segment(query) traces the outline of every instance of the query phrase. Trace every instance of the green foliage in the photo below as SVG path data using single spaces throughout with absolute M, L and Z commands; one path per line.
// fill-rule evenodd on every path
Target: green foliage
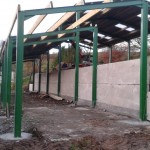
M 29 85 L 30 77 L 31 76 L 27 76 L 23 78 L 23 88 L 27 87 Z
M 75 59 L 75 51 L 73 47 L 69 47 L 69 48 L 62 47 L 62 60 L 60 61 L 67 63 L 67 64 L 70 63 L 74 63 Z M 57 67 L 58 63 L 58 55 L 50 65 L 50 68 L 53 69 Z
M 58 56 L 52 61 L 54 62 L 50 63 L 50 68 L 52 71 L 55 67 L 56 69 L 56 67 L 58 64 Z
M 75 49 L 71 47 L 67 48 L 67 49 L 63 47 L 62 48 L 62 62 L 69 63 L 74 63 L 75 57 Z

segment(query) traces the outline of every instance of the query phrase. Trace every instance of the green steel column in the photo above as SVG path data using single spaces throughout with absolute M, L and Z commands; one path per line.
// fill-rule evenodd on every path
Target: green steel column
M 24 16 L 22 12 L 18 12 L 18 19 L 17 24 L 18 22 L 17 31 L 17 43 L 16 48 L 17 46 L 16 51 L 16 84 L 15 91 L 16 95 L 15 100 L 15 121 L 14 136 L 17 137 L 21 137 L 21 131 L 22 115 L 22 108 L 23 92 L 22 86 L 23 84 L 23 62 L 24 48 L 23 43 L 24 27 Z
M 0 64 L 0 74 L 1 78 L 0 89 L 0 102 L 2 102 L 2 95 L 1 91 L 2 85 L 2 59 L 1 57 Z
M 6 47 L 4 54 L 5 52 L 4 57 L 4 90 L 3 103 L 3 107 L 6 108 L 7 98 L 7 55 L 8 43 L 7 45 L 7 49 Z
M 40 94 L 41 90 L 41 57 L 40 55 L 39 62 L 39 74 L 38 87 L 38 91 Z
M 128 60 L 130 60 L 130 53 L 131 49 L 130 40 L 128 42 Z
M 48 50 L 47 55 L 47 79 L 46 90 L 46 94 L 49 94 L 49 59 L 50 59 L 49 55 L 50 55 Z
M 143 4 L 141 10 L 141 47 L 140 64 L 140 118 L 143 122 L 144 121 L 147 119 L 147 50 L 148 48 L 147 43 L 148 27 L 148 3 L 145 1 L 143 1 Z
M 80 32 L 76 32 L 76 45 L 75 60 L 75 87 L 74 91 L 75 89 L 74 96 L 74 101 L 75 105 L 77 105 L 78 97 L 78 90 L 79 76 L 79 48 L 80 36 Z M 77 12 L 76 15 L 76 20 L 80 19 L 80 12 Z M 79 28 L 79 27 L 80 26 L 76 27 Z
M 95 107 L 97 98 L 97 69 L 98 55 L 97 47 L 98 39 L 98 35 L 97 37 L 98 32 L 98 28 L 96 28 L 94 29 L 93 42 L 93 67 L 92 82 L 92 106 Z
M 6 86 L 7 96 L 6 95 L 7 99 L 6 97 L 7 103 L 7 116 L 8 118 L 10 114 L 9 113 L 10 108 L 11 94 L 11 78 L 12 66 L 11 68 L 12 64 L 12 50 L 13 46 L 12 43 L 13 45 L 12 40 L 10 37 L 8 40 L 7 58 L 7 82 Z
M 109 52 L 109 63 L 112 63 L 112 47 L 111 45 Z
M 33 92 L 35 88 L 35 86 L 34 88 L 35 84 L 35 58 L 33 61 Z
M 59 46 L 58 59 L 58 67 L 59 65 L 58 70 L 58 82 L 57 91 L 57 95 L 60 96 L 61 82 L 61 64 L 62 54 L 61 43 Z
M 4 78 L 5 80 L 4 71 L 4 56 L 3 54 L 2 61 L 2 75 L 1 88 L 1 100 L 3 106 L 4 91 Z

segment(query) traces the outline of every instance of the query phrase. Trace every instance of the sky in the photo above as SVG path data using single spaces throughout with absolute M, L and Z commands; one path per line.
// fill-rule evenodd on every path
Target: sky
M 36 9 L 45 8 L 46 6 L 50 1 L 50 0 L 4 0 L 0 0 L 0 40 L 6 40 L 10 28 L 16 11 L 17 5 L 20 4 L 21 6 L 21 10 L 25 10 Z M 63 14 L 55 14 L 51 15 L 48 15 L 35 31 L 34 33 L 43 32 L 44 32 L 60 18 Z M 52 1 L 53 1 L 53 5 L 54 7 L 71 6 L 77 3 L 79 0 L 51 0 Z M 25 21 L 25 34 L 27 33 L 32 26 L 33 22 L 35 21 L 38 16 L 37 16 Z M 15 27 L 12 33 L 12 35 L 16 35 L 16 30 L 17 28 L 15 24 Z M 97 1 L 99 0 L 85 0 L 85 2 L 90 2 Z

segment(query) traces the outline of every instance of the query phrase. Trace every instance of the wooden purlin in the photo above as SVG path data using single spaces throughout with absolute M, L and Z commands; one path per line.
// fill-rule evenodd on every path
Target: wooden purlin
M 67 28 L 66 29 L 66 30 L 73 29 L 80 25 L 87 20 L 101 11 L 100 9 L 95 9 L 97 10 L 92 10 L 88 13 L 75 22 Z M 60 38 L 64 36 L 66 34 L 62 34 L 57 36 L 59 37 L 57 38 Z
M 28 34 L 32 34 L 39 25 L 47 15 L 40 15 L 35 22 L 31 29 L 29 30 Z M 50 4 L 49 4 L 44 8 L 50 8 L 48 7 L 53 8 L 53 4 L 51 0 Z
M 95 15 L 100 12 L 103 14 L 101 15 L 107 14 L 105 13 L 109 12 L 110 9 L 106 9 L 102 11 L 101 9 L 94 9 L 96 10 L 92 10 L 86 14 L 82 17 L 67 28 L 66 29 L 66 30 L 73 29 L 80 25 Z M 60 38 L 66 35 L 67 34 L 60 34 L 59 33 L 58 38 Z M 52 43 L 49 43 L 46 45 L 50 45 Z
M 66 13 L 53 25 L 47 30 L 47 32 L 51 32 L 56 30 L 58 28 L 65 22 L 75 14 L 75 12 L 69 12 L 67 13 Z M 80 5 L 84 5 L 85 4 L 84 0 L 82 0 L 76 4 L 74 5 L 76 6 Z M 40 39 L 43 40 L 48 36 L 45 36 Z

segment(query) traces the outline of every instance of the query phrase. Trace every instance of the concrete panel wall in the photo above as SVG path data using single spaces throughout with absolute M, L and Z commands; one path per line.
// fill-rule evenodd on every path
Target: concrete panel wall
M 139 111 L 139 97 L 140 69 L 140 62 L 137 58 L 137 60 L 126 61 L 108 64 L 100 65 L 98 65 L 97 76 L 97 102 L 104 103 L 110 105 L 126 108 L 127 108 Z M 92 66 L 89 67 L 79 68 L 79 99 L 87 100 L 91 102 L 92 96 Z M 74 97 L 74 86 L 75 72 L 74 68 L 69 70 L 62 70 L 61 81 L 61 95 L 72 97 Z M 49 92 L 52 93 L 57 94 L 57 84 L 58 72 L 55 72 L 50 75 L 50 88 Z M 43 73 L 42 76 L 42 86 L 41 90 L 44 92 L 46 86 L 43 84 L 46 84 L 44 78 L 46 77 Z M 35 84 L 36 82 L 37 84 L 38 75 L 37 73 L 35 76 Z M 35 85 L 35 90 L 36 88 L 36 84 Z
M 139 87 L 140 81 L 140 61 L 138 60 L 133 60 L 129 61 L 126 61 L 108 64 L 98 66 L 97 90 L 98 92 L 97 97 L 98 101 L 104 103 L 113 105 L 121 107 L 129 108 L 130 109 L 139 110 L 139 93 L 140 85 Z
M 147 105 L 147 120 L 150 120 L 150 92 L 148 92 L 148 96 Z

